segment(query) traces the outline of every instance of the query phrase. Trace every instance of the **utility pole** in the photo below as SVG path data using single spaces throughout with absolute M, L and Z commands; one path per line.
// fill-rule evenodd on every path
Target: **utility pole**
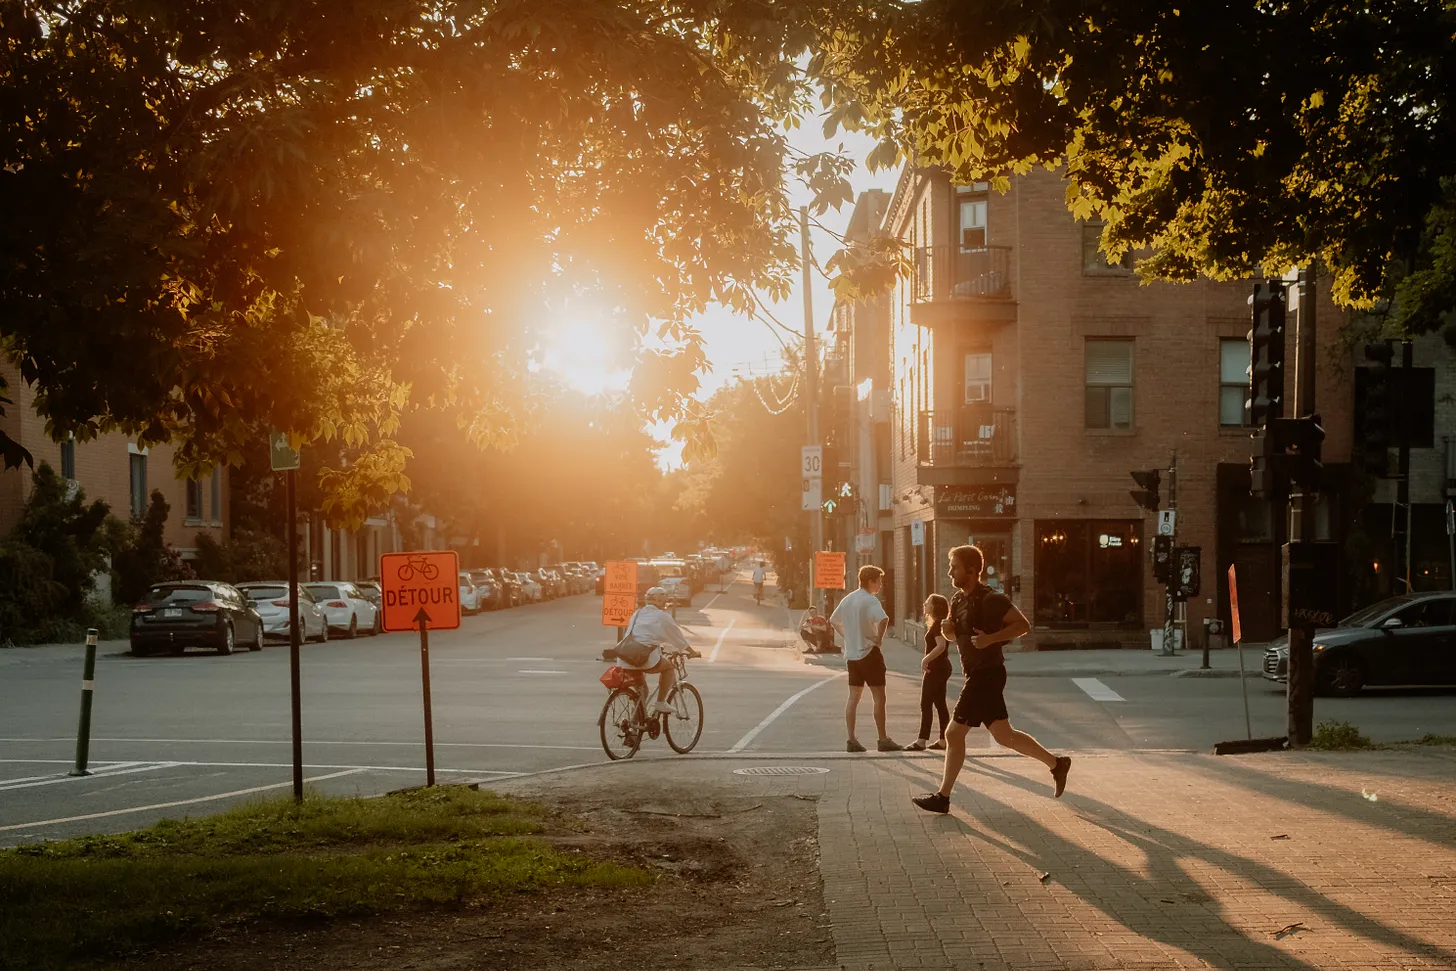
M 1298 620 L 1293 612 L 1289 578 L 1293 571 L 1286 569 L 1281 595 L 1284 599 L 1284 614 L 1288 619 L 1289 662 L 1287 682 L 1287 735 L 1292 746 L 1304 747 L 1312 738 L 1314 682 L 1313 626 Z M 1294 418 L 1309 418 L 1314 415 L 1316 400 L 1316 331 L 1317 269 L 1311 264 L 1299 270 L 1296 341 Z M 1288 535 L 1291 544 L 1303 545 L 1307 550 L 1314 539 L 1314 516 L 1318 489 L 1306 483 L 1297 486 L 1290 498 Z M 1293 549 L 1285 553 L 1286 561 L 1293 560 Z
M 1171 550 L 1168 573 L 1165 579 L 1165 615 L 1161 655 L 1166 656 L 1175 655 L 1174 647 L 1175 611 L 1174 593 L 1177 585 L 1176 539 L 1177 531 L 1177 458 L 1175 450 L 1171 456 L 1169 473 L 1168 509 L 1172 514 L 1172 531 L 1170 537 Z
M 808 205 L 800 207 L 802 280 L 804 311 L 805 361 L 804 387 L 807 398 L 806 404 L 808 444 L 817 446 L 822 444 L 819 431 L 817 354 L 813 323 L 809 221 Z M 810 511 L 811 548 L 808 552 L 808 568 L 805 575 L 809 577 L 807 591 L 811 603 L 818 603 L 819 596 L 814 585 L 815 579 L 812 574 L 814 554 L 823 548 L 823 529 L 822 506 Z

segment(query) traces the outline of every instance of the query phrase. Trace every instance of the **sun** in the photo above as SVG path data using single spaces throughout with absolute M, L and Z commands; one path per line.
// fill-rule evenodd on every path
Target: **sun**
M 631 373 L 630 369 L 622 366 L 620 349 L 613 344 L 612 324 L 599 316 L 574 316 L 554 322 L 545 328 L 541 342 L 541 369 L 554 375 L 570 387 L 585 394 L 595 395 L 627 388 Z

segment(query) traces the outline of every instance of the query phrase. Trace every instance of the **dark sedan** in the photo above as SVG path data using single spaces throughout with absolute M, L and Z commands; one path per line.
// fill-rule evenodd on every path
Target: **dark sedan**
M 182 654 L 188 647 L 212 648 L 220 654 L 231 654 L 236 647 L 244 646 L 253 651 L 263 650 L 264 620 L 246 596 L 228 584 L 206 581 L 188 581 L 157 584 L 150 588 L 142 601 L 133 608 L 130 631 L 131 653 L 137 656 L 158 653 Z
M 1456 592 L 1412 594 L 1389 598 L 1346 617 L 1333 629 L 1318 631 L 1314 636 L 1315 689 L 1322 694 L 1352 695 L 1369 686 L 1424 685 L 1456 685 Z M 1288 680 L 1288 643 L 1286 635 L 1269 644 L 1264 657 L 1264 678 L 1282 682 Z

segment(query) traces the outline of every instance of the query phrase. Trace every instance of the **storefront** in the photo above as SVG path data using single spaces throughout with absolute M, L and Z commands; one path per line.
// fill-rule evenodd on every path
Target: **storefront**
M 1035 627 L 1053 629 L 1138 629 L 1142 626 L 1143 592 L 1142 523 L 1137 520 L 1085 519 L 1036 520 L 1034 557 L 1035 599 L 1031 620 Z
M 1013 574 L 1013 536 L 1017 513 L 1015 485 L 994 485 L 937 487 L 935 491 L 936 541 L 937 556 L 935 567 L 944 579 L 937 587 L 943 593 L 951 593 L 949 580 L 945 576 L 948 566 L 947 558 L 950 550 L 959 545 L 971 544 L 980 548 L 985 556 L 983 582 L 999 592 L 1010 594 L 1019 592 L 1019 578 Z

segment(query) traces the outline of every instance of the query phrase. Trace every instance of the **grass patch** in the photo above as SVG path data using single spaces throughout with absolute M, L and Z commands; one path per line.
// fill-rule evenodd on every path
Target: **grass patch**
M 1333 751 L 1342 751 L 1368 749 L 1374 747 L 1371 740 L 1348 722 L 1328 720 L 1315 727 L 1308 747 L 1316 750 Z
M 1421 745 L 1444 746 L 1456 746 L 1456 735 L 1447 735 L 1428 733 L 1417 739 L 1415 739 L 1412 744 Z
M 503 894 L 561 885 L 628 886 L 650 882 L 647 872 L 559 852 L 531 836 L 543 830 L 544 812 L 537 806 L 459 787 L 438 787 L 376 799 L 333 798 L 310 795 L 300 805 L 287 798 L 251 804 L 219 815 L 184 821 L 165 820 L 145 830 L 110 836 L 91 836 L 0 851 L 0 968 L 64 968 L 84 959 L 115 957 L 209 932 L 218 926 L 256 918 L 298 919 L 364 915 L 421 905 L 467 904 Z

